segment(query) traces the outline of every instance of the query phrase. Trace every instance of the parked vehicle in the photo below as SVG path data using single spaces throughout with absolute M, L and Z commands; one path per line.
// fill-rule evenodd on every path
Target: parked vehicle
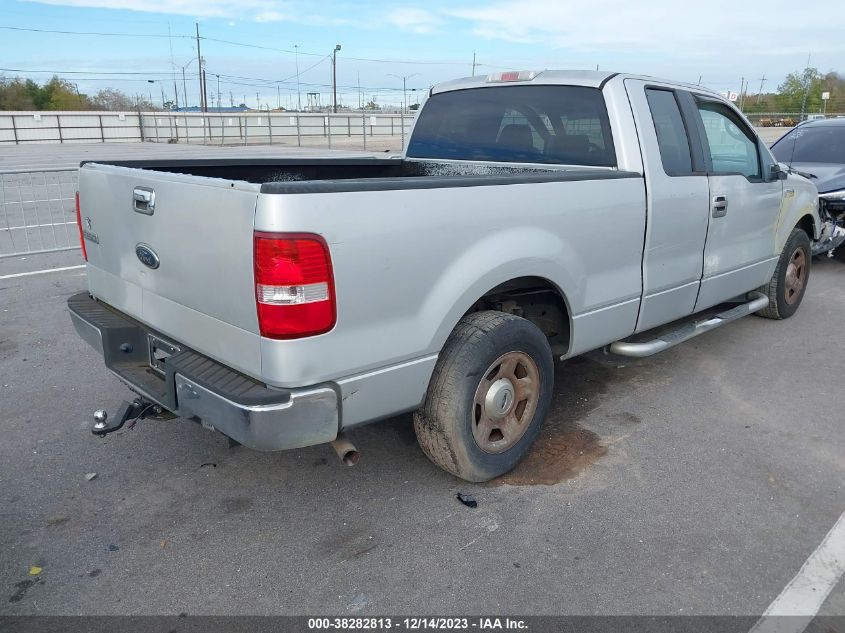
M 785 164 L 792 170 L 809 178 L 819 191 L 819 212 L 827 228 L 814 251 L 814 255 L 831 251 L 839 259 L 845 261 L 845 247 L 833 250 L 839 244 L 843 242 L 842 235 L 845 231 L 842 227 L 845 223 L 845 119 L 823 119 L 802 124 L 779 139 L 772 147 L 772 151 L 777 160 Z
M 346 434 L 361 424 L 412 410 L 419 444 L 431 461 L 464 480 L 484 481 L 511 470 L 528 451 L 551 404 L 554 362 L 607 346 L 615 354 L 645 357 L 750 313 L 781 320 L 797 311 L 809 281 L 812 244 L 826 230 L 817 212 L 815 187 L 805 178 L 784 171 L 733 104 L 700 87 L 629 75 L 592 72 L 509 72 L 434 86 L 416 121 L 403 157 L 260 160 L 157 160 L 82 164 L 79 179 L 78 212 L 90 290 L 68 300 L 76 330 L 104 357 L 106 365 L 138 395 L 112 418 L 99 411 L 92 431 L 103 435 L 133 418 L 178 415 L 217 430 L 239 443 L 260 450 L 287 449 L 328 442 L 350 463 L 358 457 Z M 686 322 L 643 343 L 625 339 L 728 301 L 737 305 L 705 320 Z

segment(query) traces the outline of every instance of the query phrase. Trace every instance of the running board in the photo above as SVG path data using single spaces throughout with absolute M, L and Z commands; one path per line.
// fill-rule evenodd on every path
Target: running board
M 653 340 L 639 343 L 620 341 L 612 343 L 609 347 L 609 351 L 618 355 L 630 357 L 647 357 L 667 349 L 704 333 L 720 327 L 728 323 L 763 309 L 769 305 L 768 297 L 759 292 L 755 291 L 747 294 L 748 302 L 716 315 L 704 321 L 689 323 L 683 325 Z

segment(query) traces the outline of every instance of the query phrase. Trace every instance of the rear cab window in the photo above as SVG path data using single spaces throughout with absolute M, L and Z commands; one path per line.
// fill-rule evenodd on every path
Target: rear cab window
M 616 167 L 617 161 L 605 101 L 600 89 L 578 86 L 532 85 L 475 88 L 439 93 L 431 96 L 421 111 L 407 150 L 408 158 L 555 164 L 587 166 Z
M 654 125 L 663 167 L 666 174 L 670 176 L 688 175 L 693 172 L 693 167 L 688 136 L 678 103 L 674 91 L 662 89 L 648 88 L 646 94 Z

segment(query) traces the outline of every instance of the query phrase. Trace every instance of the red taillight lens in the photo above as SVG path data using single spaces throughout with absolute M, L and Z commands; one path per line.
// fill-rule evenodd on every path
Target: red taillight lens
M 310 234 L 282 234 L 255 232 L 254 237 L 254 258 L 255 284 L 259 327 L 262 336 L 275 339 L 292 339 L 324 333 L 334 327 L 336 316 L 334 285 L 328 245 L 321 236 Z
M 76 219 L 78 227 L 81 249 L 83 258 L 87 262 L 88 260 L 87 255 L 87 251 L 83 232 L 81 215 L 80 198 L 78 190 L 75 195 L 76 213 Z

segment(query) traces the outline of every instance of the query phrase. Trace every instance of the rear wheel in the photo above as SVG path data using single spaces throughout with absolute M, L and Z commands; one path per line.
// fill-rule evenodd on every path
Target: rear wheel
M 486 481 L 512 470 L 528 451 L 536 438 L 551 401 L 553 382 L 553 364 L 551 350 L 544 334 L 528 320 L 501 312 L 485 311 L 465 316 L 451 334 L 437 362 L 423 407 L 414 414 L 414 426 L 419 444 L 430 460 L 445 470 L 467 481 Z
M 769 283 L 759 290 L 769 297 L 769 306 L 757 312 L 759 316 L 775 319 L 783 319 L 788 318 L 796 312 L 802 301 L 809 281 L 811 266 L 811 245 L 809 237 L 802 229 L 794 228 L 783 249 L 773 276 Z

